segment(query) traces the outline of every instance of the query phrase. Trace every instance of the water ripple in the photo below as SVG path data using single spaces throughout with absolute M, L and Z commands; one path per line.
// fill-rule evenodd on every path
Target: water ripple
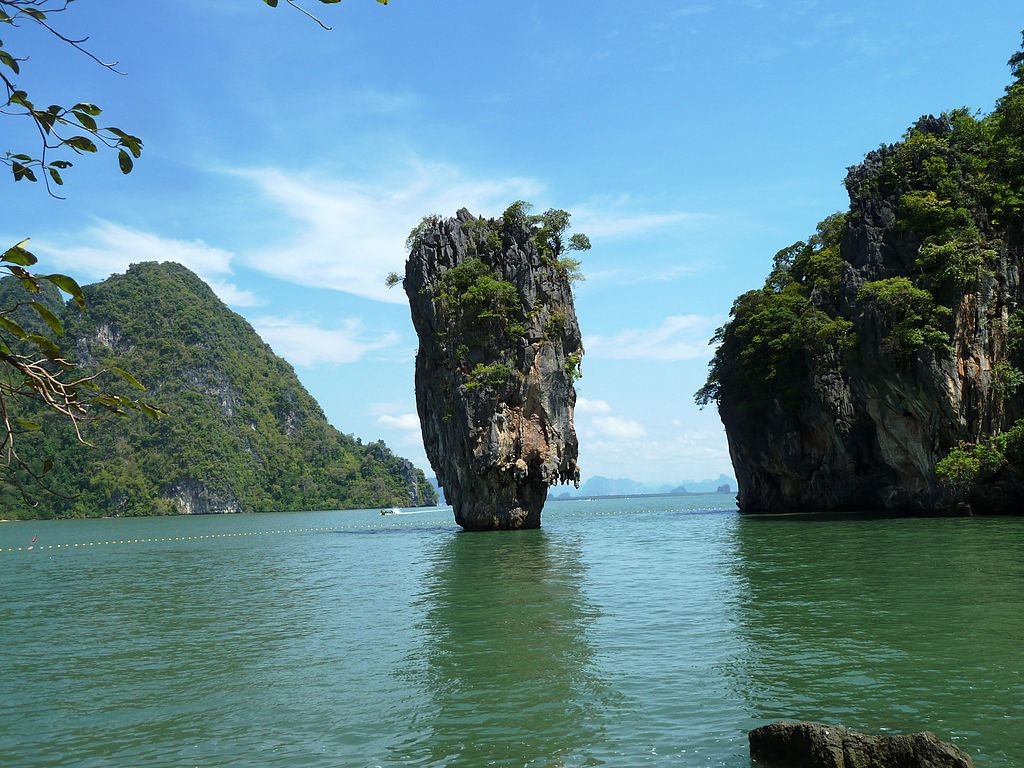
M 375 511 L 205 518 L 48 522 L 0 526 L 0 619 L 5 647 L 0 670 L 0 752 L 14 768 L 201 765 L 324 768 L 331 766 L 736 766 L 746 764 L 746 729 L 776 717 L 809 717 L 874 731 L 932 730 L 965 746 L 981 768 L 1011 768 L 1024 763 L 1018 725 L 1024 720 L 1024 670 L 1019 659 L 1024 620 L 1024 520 L 758 520 L 738 517 L 721 496 L 549 503 L 540 532 L 459 534 L 447 509 L 384 518 Z M 122 540 L 131 544 L 19 551 L 34 534 L 42 544 Z

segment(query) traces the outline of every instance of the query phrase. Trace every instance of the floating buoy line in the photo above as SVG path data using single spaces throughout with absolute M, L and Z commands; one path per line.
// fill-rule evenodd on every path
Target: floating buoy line
M 98 539 L 86 542 L 47 544 L 39 541 L 38 536 L 34 537 L 31 543 L 21 546 L 0 546 L 0 555 L 8 554 L 49 551 L 72 551 L 106 546 L 154 543 L 167 543 L 297 534 L 322 533 L 342 533 L 372 530 L 386 531 L 391 529 L 416 526 L 423 527 L 423 521 L 394 521 L 387 524 L 375 524 L 277 529 L 182 536 Z
M 458 531 L 458 526 L 449 518 L 444 522 L 433 520 L 396 520 L 391 516 L 386 522 L 378 522 L 359 525 L 346 525 L 259 530 L 184 536 L 122 538 L 99 539 L 86 542 L 49 544 L 40 542 L 38 535 L 34 536 L 29 544 L 21 546 L 0 546 L 0 555 L 48 551 L 74 551 L 106 546 L 199 541 L 294 534 L 327 533 L 354 533 L 370 531 L 387 531 L 405 528 L 427 528 L 442 531 Z M 578 518 L 598 518 L 623 516 L 623 510 L 588 511 L 576 510 L 571 516 Z M 663 513 L 666 510 L 635 510 L 632 514 Z

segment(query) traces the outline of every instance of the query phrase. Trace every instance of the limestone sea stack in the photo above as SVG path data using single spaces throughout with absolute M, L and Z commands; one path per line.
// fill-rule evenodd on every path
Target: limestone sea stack
M 872 151 L 846 177 L 851 209 L 824 219 L 813 236 L 778 252 L 765 286 L 740 296 L 715 340 L 721 342 L 698 402 L 717 401 L 739 486 L 738 503 L 742 512 L 756 513 L 884 510 L 909 514 L 958 513 L 1017 514 L 1024 481 L 1024 205 L 1005 206 L 984 189 L 1024 189 L 1024 174 L 1006 182 L 1000 161 L 985 159 L 996 150 L 971 144 L 967 136 L 987 125 L 964 112 L 918 120 L 902 142 Z M 1016 140 L 1024 148 L 1024 127 Z
M 812 236 L 777 252 L 764 287 L 746 292 L 734 302 L 730 319 L 714 336 L 719 345 L 697 402 L 718 404 L 738 482 L 740 511 L 753 513 L 886 510 L 900 513 L 1019 514 L 1024 483 L 1024 47 L 1009 59 L 1013 80 L 991 114 L 983 116 L 965 108 L 920 118 L 898 142 L 870 152 L 845 176 L 850 209 L 823 219 Z
M 580 263 L 563 252 L 590 246 L 583 235 L 564 240 L 569 217 L 563 210 L 529 216 L 527 205 L 518 201 L 498 219 L 477 218 L 463 207 L 454 218 L 426 217 L 410 235 L 404 282 L 419 343 L 415 371 L 416 400 L 426 452 L 459 525 L 468 530 L 538 528 L 549 486 L 562 482 L 579 484 L 578 445 L 573 422 L 576 395 L 573 384 L 578 377 L 583 352 L 571 287 Z

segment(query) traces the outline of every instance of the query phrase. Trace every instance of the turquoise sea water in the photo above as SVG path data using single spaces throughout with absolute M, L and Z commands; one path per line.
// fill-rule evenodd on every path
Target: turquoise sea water
M 782 716 L 830 721 L 869 731 L 932 730 L 967 749 L 981 768 L 1024 766 L 1024 519 L 751 519 L 736 515 L 730 495 L 549 502 L 539 531 L 474 534 L 459 533 L 448 508 L 382 517 L 375 511 L 9 523 L 0 527 L 0 764 L 12 768 L 52 766 L 661 766 L 748 766 L 746 730 Z

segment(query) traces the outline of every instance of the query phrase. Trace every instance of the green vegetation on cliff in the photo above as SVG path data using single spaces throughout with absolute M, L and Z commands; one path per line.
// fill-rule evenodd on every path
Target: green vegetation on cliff
M 555 268 L 555 274 L 567 284 L 583 280 L 580 261 L 568 255 L 567 251 L 582 251 L 591 248 L 589 238 L 580 232 L 567 236 L 571 215 L 562 209 L 550 209 L 540 214 L 530 214 L 531 204 L 520 200 L 511 204 L 499 218 L 468 218 L 460 224 L 471 257 L 445 271 L 440 277 L 435 304 L 443 327 L 439 334 L 460 340 L 452 350 L 455 362 L 464 375 L 467 389 L 498 390 L 516 374 L 516 358 L 521 337 L 530 336 L 528 329 L 539 314 L 544 311 L 543 337 L 557 338 L 564 332 L 566 320 L 565 312 L 540 305 L 525 306 L 514 283 L 502 277 L 497 266 L 511 249 L 525 245 L 521 240 L 528 239 L 537 249 L 543 262 Z M 432 215 L 424 217 L 408 236 L 405 246 L 413 251 L 437 225 L 441 217 Z M 581 353 L 571 353 L 565 363 L 573 381 L 580 377 Z M 385 281 L 390 288 L 401 282 L 401 278 L 393 272 Z
M 718 402 L 723 387 L 746 390 L 751 394 L 745 406 L 753 411 L 773 399 L 786 401 L 797 394 L 792 384 L 817 366 L 835 367 L 840 365 L 843 353 L 852 345 L 852 323 L 837 312 L 838 282 L 842 267 L 839 244 L 846 216 L 838 213 L 819 224 L 816 233 L 805 242 L 801 241 L 778 252 L 774 258 L 774 266 L 763 288 L 745 293 L 735 301 L 731 313 L 733 320 L 717 330 L 713 340 L 720 345 L 711 363 L 708 381 L 695 397 L 700 405 Z
M 422 474 L 379 442 L 365 444 L 330 427 L 316 402 L 301 385 L 291 367 L 262 342 L 246 321 L 223 305 L 200 279 L 180 265 L 144 263 L 104 282 L 84 288 L 88 314 L 65 312 L 66 343 L 86 369 L 119 367 L 130 371 L 149 388 L 148 396 L 168 413 L 159 421 L 126 418 L 108 419 L 84 426 L 83 433 L 92 446 L 79 444 L 62 419 L 44 411 L 29 415 L 43 422 L 44 429 L 22 436 L 22 455 L 37 466 L 53 462 L 45 481 L 52 494 L 27 486 L 36 505 L 29 509 L 13 484 L 0 488 L 0 517 L 44 516 L 138 515 L 197 511 L 256 511 L 369 507 L 436 503 L 436 495 Z
M 919 119 L 896 144 L 881 146 L 848 172 L 846 183 L 851 199 L 850 211 L 827 217 L 808 240 L 779 251 L 764 286 L 737 297 L 727 322 L 712 339 L 718 344 L 705 385 L 695 395 L 699 405 L 717 404 L 739 432 L 746 421 L 791 411 L 826 392 L 831 408 L 845 409 L 835 440 L 849 440 L 850 424 L 867 424 L 849 409 L 870 387 L 866 380 L 902 376 L 909 382 L 960 382 L 922 388 L 940 393 L 948 386 L 949 414 L 934 414 L 954 434 L 958 424 L 972 424 L 971 439 L 939 449 L 952 451 L 936 464 L 934 474 L 958 494 L 970 493 L 977 482 L 1024 470 L 1020 390 L 1024 377 L 1019 264 L 1024 235 L 1024 49 L 1009 59 L 1013 80 L 991 114 L 982 115 L 963 108 Z M 872 445 L 862 442 L 847 455 L 865 471 Z M 759 476 L 760 488 L 775 487 L 768 470 Z

